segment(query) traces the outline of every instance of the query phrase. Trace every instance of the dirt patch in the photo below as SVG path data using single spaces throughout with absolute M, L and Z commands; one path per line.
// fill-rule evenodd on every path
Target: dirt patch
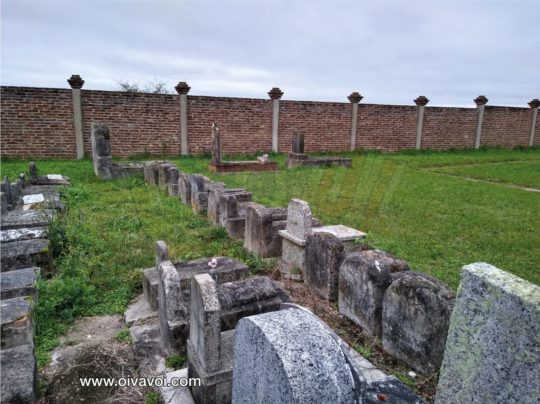
M 138 370 L 133 349 L 129 341 L 121 341 L 116 338 L 117 333 L 124 328 L 122 316 L 97 316 L 80 319 L 73 327 L 72 331 L 62 338 L 60 346 L 52 353 L 53 359 L 52 363 L 44 369 L 40 376 L 40 383 L 42 387 L 40 403 L 144 403 L 144 397 L 148 390 L 144 388 L 111 386 L 82 386 L 80 378 L 107 378 L 116 379 L 128 377 L 138 377 Z

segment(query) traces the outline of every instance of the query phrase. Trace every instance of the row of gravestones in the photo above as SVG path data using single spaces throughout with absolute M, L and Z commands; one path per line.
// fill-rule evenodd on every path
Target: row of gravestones
M 282 253 L 280 230 L 294 232 L 290 219 L 295 217 L 294 209 L 271 209 L 251 202 L 251 194 L 242 189 L 227 189 L 223 183 L 215 182 L 201 175 L 195 174 L 191 175 L 180 172 L 174 164 L 164 161 L 147 162 L 144 170 L 145 181 L 166 191 L 170 195 L 178 198 L 192 207 L 193 211 L 206 213 L 211 224 L 224 226 L 230 236 L 244 239 L 244 245 L 250 250 L 265 256 L 276 256 Z M 150 290 L 157 290 L 158 301 L 154 304 L 159 313 L 161 338 L 164 346 L 169 354 L 181 352 L 188 346 L 188 359 L 198 350 L 190 350 L 188 342 L 190 331 L 188 318 L 189 296 L 189 281 L 196 274 L 191 270 L 181 270 L 181 263 L 161 269 L 158 262 L 157 269 L 145 269 L 144 286 L 148 300 L 155 302 L 156 293 Z M 418 402 L 417 398 L 396 379 L 385 375 L 371 366 L 363 366 L 378 375 L 373 380 L 382 385 L 371 389 L 379 392 L 392 386 L 395 396 L 409 397 L 408 402 Z M 321 226 L 317 220 L 312 221 L 319 229 L 327 231 L 350 242 L 365 235 L 359 231 L 341 226 Z M 199 270 L 212 271 L 208 266 L 210 258 L 182 264 L 186 268 L 197 266 Z M 238 267 L 239 263 L 228 258 L 218 257 L 213 263 L 219 267 L 229 262 L 226 266 Z M 196 388 L 192 390 L 197 402 L 229 402 L 223 398 L 216 401 L 207 401 L 199 397 Z M 165 247 L 158 242 L 157 257 L 165 256 Z M 238 320 L 238 315 L 234 322 L 230 322 L 224 330 L 230 330 Z M 200 374 L 194 370 L 198 367 L 189 365 L 189 374 Z M 220 289 L 220 276 L 213 275 Z M 253 288 L 265 296 L 264 288 Z M 242 316 L 255 313 L 241 310 Z M 243 307 L 235 303 L 230 303 L 235 307 Z M 247 295 L 243 292 L 236 296 Z M 256 307 L 262 307 L 258 301 Z
M 450 289 L 439 281 L 425 274 L 410 271 L 407 264 L 385 252 L 373 250 L 363 251 L 357 241 L 363 237 L 362 233 L 344 226 L 323 226 L 313 217 L 306 202 L 292 199 L 288 209 L 268 208 L 251 202 L 251 194 L 241 189 L 226 189 L 223 183 L 216 183 L 201 175 L 181 173 L 172 163 L 160 162 L 147 165 L 144 171 L 146 182 L 159 186 L 191 206 L 195 212 L 206 212 L 210 221 L 226 228 L 229 235 L 236 238 L 244 238 L 244 247 L 262 257 L 281 256 L 286 268 L 296 268 L 310 288 L 322 297 L 331 301 L 337 300 L 340 312 L 372 334 L 381 338 L 385 349 L 423 374 L 435 373 L 442 366 L 437 402 L 452 402 L 452 396 L 469 397 L 477 393 L 477 383 L 490 387 L 482 390 L 481 397 L 515 399 L 517 392 L 523 391 L 524 401 L 540 395 L 539 376 L 540 359 L 534 335 L 539 335 L 540 320 L 540 296 L 538 287 L 487 264 L 473 264 L 463 268 L 461 289 L 456 302 Z M 509 306 L 523 314 L 512 320 L 523 325 L 519 330 L 519 345 L 507 340 L 514 328 L 494 326 L 505 337 L 498 338 L 496 346 L 490 347 L 488 342 L 479 340 L 469 327 L 479 322 L 483 325 L 480 334 L 490 338 L 491 317 L 502 319 L 511 312 L 499 304 L 495 310 L 481 306 L 501 294 Z M 484 288 L 494 293 L 475 297 L 473 286 L 478 283 L 483 284 Z M 460 349 L 467 350 L 465 341 L 471 341 L 476 349 L 471 361 Z M 501 369 L 513 369 L 518 377 L 513 377 L 510 383 L 503 382 L 507 377 Z M 494 358 L 511 363 L 491 369 Z M 513 353 L 520 346 L 524 350 L 523 357 Z M 482 314 L 480 319 L 474 318 L 477 311 Z M 471 317 L 462 317 L 467 312 Z
M 47 227 L 54 218 L 54 211 L 62 211 L 63 207 L 57 187 L 61 185 L 69 185 L 68 179 L 59 175 L 38 176 L 36 164 L 30 161 L 28 178 L 22 173 L 16 181 L 11 183 L 5 176 L 1 184 L 1 206 L 0 237 L 1 259 L 0 288 L 1 309 L 0 313 L 1 327 L 0 371 L 1 375 L 0 394 L 2 402 L 18 402 L 29 403 L 34 402 L 36 395 L 37 369 L 34 354 L 33 331 L 33 310 L 38 298 L 36 286 L 38 276 L 48 277 L 52 271 L 52 260 L 47 231 Z
M 252 202 L 252 194 L 242 189 L 229 189 L 221 182 L 215 182 L 201 175 L 181 173 L 174 164 L 166 162 L 156 162 L 145 167 L 145 181 L 167 190 L 170 196 L 178 197 L 185 203 L 190 203 L 195 212 L 206 212 L 209 222 L 215 225 L 224 227 L 231 238 L 244 239 L 244 247 L 264 257 L 281 255 L 284 265 L 282 269 L 293 278 L 300 276 L 312 290 L 325 299 L 338 302 L 340 313 L 352 320 L 373 336 L 382 338 L 384 348 L 421 373 L 430 374 L 438 371 L 441 365 L 453 301 L 452 291 L 433 277 L 417 272 L 397 273 L 409 269 L 407 265 L 386 253 L 378 251 L 360 251 L 361 245 L 357 242 L 366 235 L 362 232 L 342 225 L 324 226 L 316 219 L 312 218 L 310 207 L 304 200 L 292 199 L 287 209 L 270 209 Z M 394 280 L 396 285 L 389 289 Z

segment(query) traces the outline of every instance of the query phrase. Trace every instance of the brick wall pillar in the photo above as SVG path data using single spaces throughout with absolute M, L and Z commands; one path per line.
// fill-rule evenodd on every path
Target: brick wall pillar
M 180 101 L 180 151 L 181 155 L 188 155 L 188 131 L 187 96 L 191 87 L 185 82 L 179 82 L 175 88 L 179 95 Z
M 481 95 L 474 100 L 477 106 L 477 123 L 476 130 L 475 143 L 474 148 L 479 149 L 481 141 L 482 128 L 484 116 L 485 105 L 487 104 L 488 100 L 485 96 Z
M 428 104 L 429 100 L 426 96 L 420 96 L 414 100 L 417 107 L 418 113 L 418 118 L 416 136 L 415 149 L 420 150 L 421 148 L 421 143 L 422 133 L 424 118 L 425 106 Z
M 364 97 L 357 92 L 353 92 L 348 96 L 348 100 L 352 103 L 351 132 L 350 137 L 351 135 L 350 148 L 352 152 L 356 149 L 357 131 L 358 109 L 359 107 L 359 103 L 362 99 Z
M 272 152 L 278 152 L 279 120 L 279 101 L 284 93 L 277 87 L 273 87 L 268 93 L 269 96 L 272 101 Z
M 532 109 L 532 120 L 531 131 L 529 141 L 529 146 L 532 147 L 534 143 L 534 135 L 536 127 L 538 112 L 538 111 L 540 104 L 540 100 L 538 99 L 532 99 L 528 104 Z
M 76 158 L 80 161 L 84 156 L 83 123 L 82 116 L 82 108 L 81 89 L 85 81 L 78 75 L 72 75 L 67 81 L 72 89 L 73 109 L 74 130 L 75 134 Z

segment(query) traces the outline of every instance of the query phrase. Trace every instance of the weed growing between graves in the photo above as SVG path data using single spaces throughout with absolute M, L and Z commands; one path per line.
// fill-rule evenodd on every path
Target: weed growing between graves
M 176 356 L 173 356 L 167 357 L 165 362 L 166 366 L 174 369 L 175 370 L 182 369 L 185 365 L 187 361 L 187 356 L 185 355 L 180 355 Z

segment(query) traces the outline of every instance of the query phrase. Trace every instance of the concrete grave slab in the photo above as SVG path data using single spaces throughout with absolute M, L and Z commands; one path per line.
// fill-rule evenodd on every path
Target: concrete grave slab
M 2 350 L 22 345 L 33 344 L 33 301 L 31 297 L 14 297 L 16 298 L 7 299 L 0 301 L 0 311 L 1 333 L 0 344 Z
M 244 248 L 264 258 L 273 257 L 278 257 L 282 255 L 282 241 L 278 231 L 286 229 L 287 209 L 283 208 L 267 208 L 261 204 L 251 203 L 246 208 L 245 230 L 244 237 Z
M 158 272 L 156 268 L 148 268 L 143 271 L 143 289 L 144 295 L 149 305 L 152 310 L 158 310 L 158 298 L 159 280 L 159 276 Z
M 0 273 L 0 300 L 9 299 L 19 297 L 30 296 L 35 302 L 37 298 L 36 281 L 37 283 L 39 268 L 31 267 L 12 271 Z
M 50 241 L 45 239 L 32 239 L 7 243 L 2 245 L 1 266 L 1 271 L 3 272 L 30 267 L 40 267 L 42 270 L 44 275 L 49 274 L 52 268 L 52 258 L 50 248 Z
M 34 349 L 33 344 L 26 344 L 0 350 L 0 379 L 3 381 L 0 384 L 0 395 L 2 402 L 11 403 L 33 403 L 36 401 L 37 381 L 37 367 L 34 355 Z
M 45 227 L 52 221 L 53 214 L 52 210 L 34 210 L 30 211 L 11 211 L 2 216 L 0 227 L 2 230 L 26 228 Z
M 6 243 L 27 240 L 43 238 L 47 238 L 47 233 L 44 227 L 37 227 L 35 228 L 24 228 L 18 229 L 0 230 L 0 243 Z

